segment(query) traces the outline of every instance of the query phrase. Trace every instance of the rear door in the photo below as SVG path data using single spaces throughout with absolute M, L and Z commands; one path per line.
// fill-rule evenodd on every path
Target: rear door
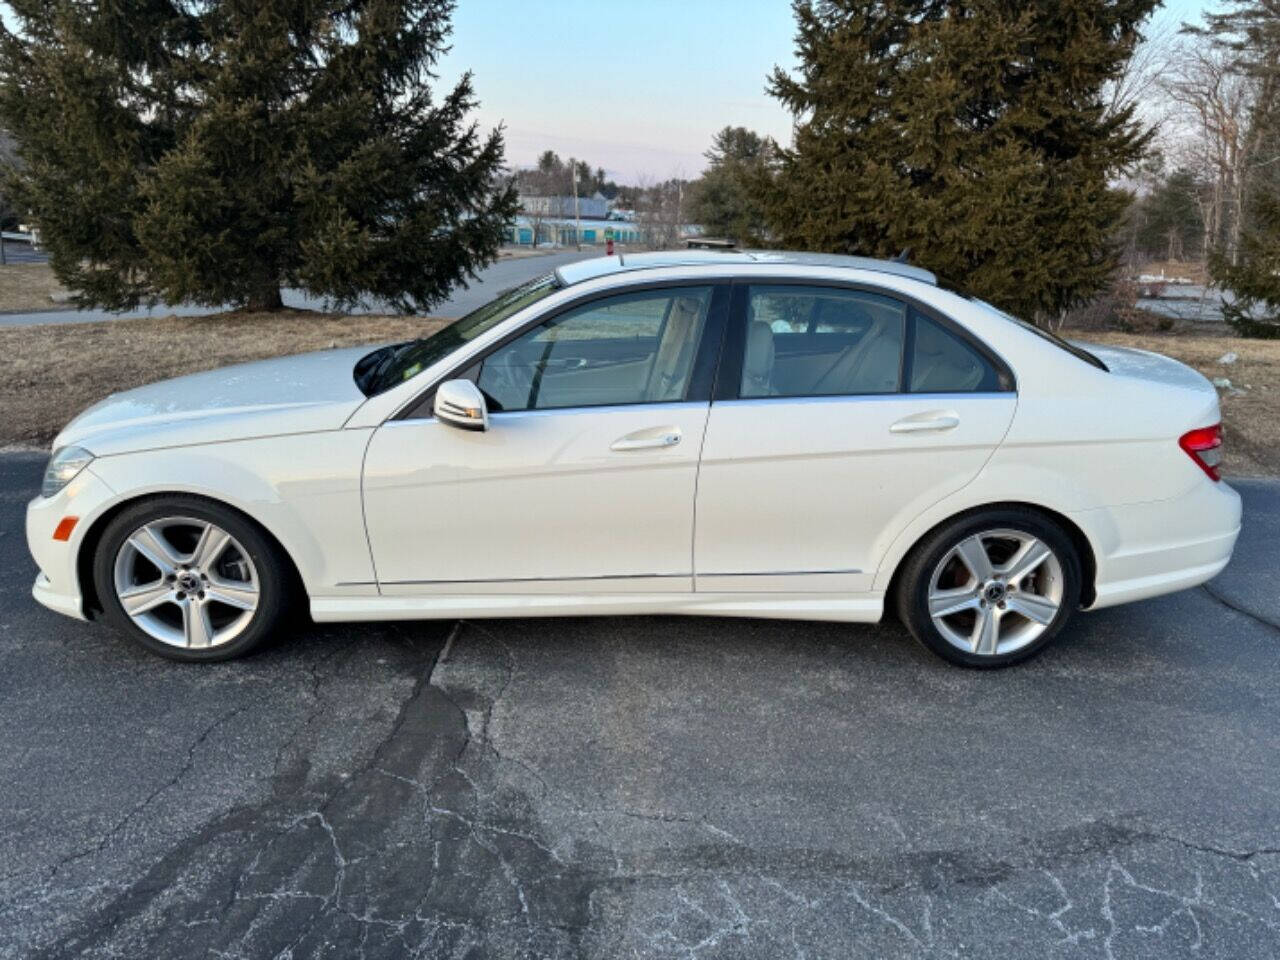
M 788 283 L 737 284 L 730 331 L 707 426 L 698 485 L 695 538 L 695 584 L 698 591 L 819 591 L 858 592 L 870 589 L 879 560 L 894 535 L 920 511 L 972 481 L 1005 435 L 1017 404 L 1011 374 L 993 354 L 952 323 L 878 288 Z

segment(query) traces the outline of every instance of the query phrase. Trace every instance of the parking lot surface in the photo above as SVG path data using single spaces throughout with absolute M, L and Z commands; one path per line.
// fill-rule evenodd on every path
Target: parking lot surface
M 1055 646 L 1030 664 L 997 673 L 968 672 L 941 664 L 896 627 L 717 619 L 635 618 L 449 622 L 307 627 L 245 662 L 191 667 L 155 659 L 104 628 L 65 620 L 34 605 L 22 509 L 39 484 L 40 457 L 0 455 L 0 906 L 0 957 L 318 957 L 1113 958 L 1268 958 L 1280 955 L 1280 562 L 1280 484 L 1243 481 L 1247 526 L 1236 560 L 1210 588 L 1080 617 Z

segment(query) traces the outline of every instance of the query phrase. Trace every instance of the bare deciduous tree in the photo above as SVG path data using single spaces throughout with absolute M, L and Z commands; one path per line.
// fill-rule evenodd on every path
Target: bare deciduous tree
M 681 230 L 685 217 L 684 205 L 686 181 L 677 177 L 660 183 L 654 183 L 646 178 L 641 177 L 636 206 L 636 224 L 646 244 L 654 250 L 672 249 L 678 247 L 681 241 Z
M 1236 68 L 1236 58 L 1229 52 L 1196 36 L 1181 45 L 1160 85 L 1184 127 L 1181 152 L 1185 164 L 1198 171 L 1209 187 L 1201 202 L 1204 227 L 1204 246 L 1206 250 L 1222 247 L 1233 251 L 1238 243 L 1249 153 L 1248 120 L 1257 91 L 1256 85 Z

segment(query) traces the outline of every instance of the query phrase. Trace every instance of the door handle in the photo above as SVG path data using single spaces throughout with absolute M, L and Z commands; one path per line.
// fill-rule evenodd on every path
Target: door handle
M 954 429 L 960 422 L 959 416 L 954 413 L 932 413 L 925 415 L 905 418 L 896 422 L 890 426 L 890 432 L 897 433 L 930 432 L 936 432 Z
M 651 428 L 627 435 L 615 441 L 611 446 L 611 450 L 620 452 L 670 447 L 679 443 L 682 437 L 682 431 L 677 427 L 671 427 Z

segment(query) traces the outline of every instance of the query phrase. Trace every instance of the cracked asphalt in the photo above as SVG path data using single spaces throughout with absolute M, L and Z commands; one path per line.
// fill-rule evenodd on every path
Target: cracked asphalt
M 998 673 L 963 672 L 931 658 L 897 627 L 663 618 L 450 622 L 305 628 L 245 662 L 189 667 L 155 659 L 104 628 L 64 620 L 32 602 L 21 514 L 38 484 L 41 457 L 11 454 L 0 457 L 0 957 L 853 958 L 1269 958 L 1280 955 L 1280 563 L 1280 483 L 1242 480 L 1247 525 L 1235 562 L 1210 588 L 1080 617 L 1054 647 L 1030 664 Z

